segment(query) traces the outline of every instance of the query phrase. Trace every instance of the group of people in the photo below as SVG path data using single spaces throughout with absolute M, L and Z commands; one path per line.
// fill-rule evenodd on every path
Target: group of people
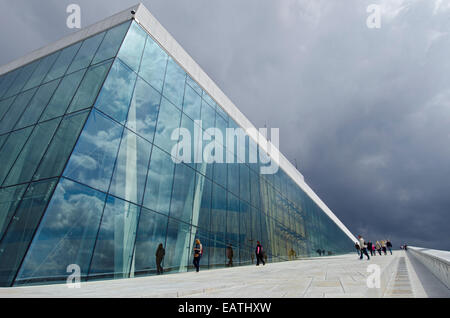
M 376 243 L 374 243 L 370 241 L 366 242 L 363 237 L 360 235 L 358 236 L 358 240 L 359 241 L 355 242 L 355 247 L 359 256 L 360 256 L 360 259 L 363 259 L 363 256 L 366 255 L 368 260 L 370 259 L 369 252 L 371 256 L 376 256 L 377 252 L 381 256 L 383 252 L 385 256 L 386 254 L 387 256 L 387 251 L 388 249 L 390 253 L 392 256 L 392 244 L 390 240 L 386 240 L 376 241 Z
M 200 266 L 200 261 L 203 254 L 203 247 L 199 239 L 196 239 L 193 249 L 193 264 L 197 272 L 199 272 Z M 162 264 L 165 254 L 165 250 L 162 243 L 160 243 L 156 251 L 156 265 L 157 275 L 163 274 L 163 269 Z M 266 256 L 261 243 L 257 240 L 257 245 L 255 251 L 257 261 L 256 266 L 259 266 L 260 262 L 265 266 L 265 260 Z M 226 254 L 228 261 L 227 266 L 233 266 L 233 261 L 232 263 L 233 255 L 233 250 L 231 245 L 229 244 L 226 249 Z

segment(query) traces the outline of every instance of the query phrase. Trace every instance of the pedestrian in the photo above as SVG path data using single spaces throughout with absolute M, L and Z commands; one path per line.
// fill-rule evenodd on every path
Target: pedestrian
M 360 256 L 360 260 L 364 259 L 363 258 L 363 255 L 365 255 L 367 256 L 367 260 L 370 260 L 369 254 L 367 252 L 367 245 L 362 236 L 360 235 L 358 236 L 360 247 L 361 252 Z
M 407 244 L 405 242 L 404 246 L 404 250 L 407 251 Z
M 195 240 L 194 251 L 194 256 L 193 263 L 196 269 L 196 272 L 199 272 L 200 264 L 200 260 L 203 253 L 203 250 L 202 245 L 199 239 L 197 239 Z
M 358 256 L 360 256 L 360 246 L 358 242 L 355 242 L 355 248 L 357 251 Z
M 232 267 L 233 265 L 233 260 L 232 262 L 233 256 L 233 250 L 231 245 L 230 243 L 227 247 L 226 251 L 226 255 L 228 259 L 228 263 L 227 265 L 228 267 Z
M 319 255 L 320 257 L 322 254 L 322 253 L 321 249 L 317 249 L 316 251 Z
M 392 244 L 389 239 L 388 241 L 387 239 L 386 245 L 391 255 L 392 255 Z
M 377 241 L 376 244 L 376 249 L 378 252 L 381 257 L 381 245 L 379 241 Z
M 367 244 L 368 253 L 369 251 L 371 255 L 372 257 L 373 255 L 372 245 L 373 245 L 371 241 L 370 240 Z
M 161 265 L 165 255 L 165 250 L 162 243 L 160 243 L 156 251 L 156 261 L 157 271 L 157 275 L 163 274 L 163 268 Z
M 373 256 L 376 256 L 375 244 L 372 244 L 372 250 Z
M 387 254 L 386 245 L 386 241 L 384 240 L 382 240 L 381 243 L 381 247 L 383 252 L 386 257 Z
M 256 266 L 259 266 L 260 261 L 265 265 L 264 257 L 263 248 L 259 241 L 257 241 L 257 244 L 255 252 L 256 256 L 257 262 Z

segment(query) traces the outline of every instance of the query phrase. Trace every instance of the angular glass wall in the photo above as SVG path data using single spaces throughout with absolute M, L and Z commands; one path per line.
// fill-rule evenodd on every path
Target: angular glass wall
M 78 264 L 83 280 L 119 278 L 156 274 L 155 254 L 159 244 L 163 244 L 166 252 L 162 265 L 165 272 L 193 271 L 193 247 L 196 239 L 200 239 L 204 252 L 200 263 L 202 269 L 228 266 L 227 248 L 233 248 L 233 266 L 254 264 L 256 240 L 262 243 L 269 261 L 284 261 L 296 256 L 313 256 L 319 249 L 331 254 L 351 252 L 354 244 L 295 183 L 281 168 L 275 175 L 261 175 L 259 163 L 248 163 L 250 148 L 261 150 L 246 137 L 245 158 L 227 145 L 210 128 L 217 127 L 225 136 L 225 129 L 240 127 L 136 22 L 127 22 L 75 44 L 0 77 L 0 184 L 0 279 L 3 286 L 39 283 L 50 281 L 66 281 L 68 264 Z M 195 149 L 206 149 L 213 139 L 217 147 L 209 156 L 236 154 L 234 163 L 206 162 Z M 181 147 L 182 136 L 173 133 L 179 127 L 194 137 L 192 147 Z M 15 216 L 34 210 L 30 224 L 25 230 L 16 222 Z

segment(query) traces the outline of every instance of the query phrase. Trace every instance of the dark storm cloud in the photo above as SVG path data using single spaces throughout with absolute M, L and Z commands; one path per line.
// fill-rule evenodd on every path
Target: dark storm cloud
M 281 127 L 280 149 L 293 162 L 295 158 L 307 182 L 331 209 L 355 235 L 360 233 L 369 239 L 391 238 L 396 246 L 404 242 L 414 245 L 450 250 L 449 230 L 450 186 L 450 62 L 447 55 L 450 50 L 450 0 L 372 0 L 368 1 L 354 0 L 339 1 L 325 0 L 230 0 L 226 1 L 196 0 L 155 0 L 143 2 L 166 28 L 241 110 L 257 126 Z M 65 8 L 70 2 L 81 5 L 83 27 L 133 5 L 133 1 L 11 1 L 0 3 L 1 43 L 0 64 L 4 64 L 37 48 L 48 44 L 73 31 L 65 27 Z M 383 10 L 380 30 L 366 28 L 367 5 L 381 3 Z

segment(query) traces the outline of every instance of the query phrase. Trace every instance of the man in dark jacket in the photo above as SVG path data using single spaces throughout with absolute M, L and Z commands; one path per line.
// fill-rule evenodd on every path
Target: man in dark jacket
M 160 243 L 157 249 L 156 254 L 156 258 L 157 274 L 163 274 L 163 268 L 161 265 L 162 262 L 165 255 L 165 250 L 162 243 Z
M 233 250 L 231 245 L 230 243 L 227 247 L 226 251 L 226 255 L 229 261 L 228 262 L 227 266 L 232 267 L 233 265 L 232 258 L 233 260 Z
M 390 240 L 387 240 L 386 244 L 387 248 L 389 251 L 392 256 L 392 242 L 391 244 Z
M 257 241 L 257 244 L 255 252 L 257 260 L 257 264 L 255 265 L 259 266 L 259 263 L 260 261 L 265 265 L 263 249 L 259 241 Z

